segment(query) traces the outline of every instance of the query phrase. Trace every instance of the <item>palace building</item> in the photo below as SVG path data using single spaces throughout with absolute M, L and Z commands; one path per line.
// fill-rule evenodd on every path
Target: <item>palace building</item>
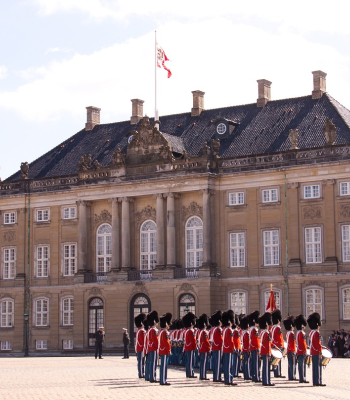
M 105 347 L 112 352 L 122 346 L 121 329 L 127 326 L 133 339 L 134 315 L 154 309 L 160 313 L 171 312 L 176 319 L 189 310 L 198 315 L 231 308 L 238 313 L 265 312 L 271 284 L 283 316 L 319 312 L 323 322 L 321 332 L 324 338 L 334 329 L 350 327 L 350 112 L 327 93 L 325 72 L 313 71 L 313 92 L 298 98 L 271 100 L 271 81 L 258 80 L 258 100 L 251 104 L 206 110 L 204 106 L 204 92 L 193 91 L 193 107 L 189 112 L 161 117 L 157 122 L 143 115 L 143 100 L 132 99 L 132 115 L 129 121 L 100 124 L 100 108 L 87 106 L 86 127 L 30 164 L 22 163 L 20 171 L 0 183 L 0 237 L 1 259 L 0 292 L 0 353 L 87 351 L 93 345 L 92 336 L 101 324 L 106 330 Z

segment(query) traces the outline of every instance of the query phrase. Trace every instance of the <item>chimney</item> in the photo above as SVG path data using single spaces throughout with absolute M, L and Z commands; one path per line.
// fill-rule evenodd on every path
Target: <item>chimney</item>
M 205 92 L 204 92 L 197 90 L 196 91 L 192 91 L 193 97 L 193 107 L 191 110 L 191 116 L 199 116 L 204 109 L 204 98 Z
M 260 79 L 262 80 L 257 80 L 258 84 L 258 92 L 257 107 L 264 107 L 267 103 L 267 102 L 271 100 L 271 86 L 272 82 L 269 81 L 264 79 Z
M 133 99 L 131 100 L 132 104 L 132 115 L 130 121 L 131 124 L 133 125 L 138 123 L 143 117 L 143 105 L 144 101 L 139 99 Z
M 88 131 L 92 130 L 96 124 L 97 125 L 100 124 L 100 111 L 101 109 L 96 107 L 90 106 L 85 108 L 87 109 L 87 121 L 85 125 L 85 130 Z
M 312 92 L 312 99 L 318 99 L 322 97 L 323 93 L 327 92 L 326 91 L 326 78 L 327 74 L 325 72 L 318 70 L 319 71 L 314 71 L 312 72 L 313 76 L 313 84 L 314 88 Z

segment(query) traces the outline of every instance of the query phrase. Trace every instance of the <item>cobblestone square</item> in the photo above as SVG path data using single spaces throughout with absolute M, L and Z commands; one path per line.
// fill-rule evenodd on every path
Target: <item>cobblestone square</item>
M 269 396 L 282 399 L 306 398 L 310 400 L 332 399 L 343 400 L 349 400 L 348 375 L 350 359 L 333 359 L 323 371 L 323 381 L 328 386 L 324 387 L 314 387 L 310 384 L 302 384 L 289 382 L 285 379 L 271 379 L 277 386 L 269 388 L 257 384 L 244 382 L 242 378 L 234 379 L 239 385 L 235 387 L 226 387 L 222 384 L 210 382 L 203 382 L 196 379 L 186 379 L 184 369 L 170 366 L 168 372 L 168 380 L 172 386 L 163 386 L 149 383 L 137 378 L 136 357 L 124 359 L 119 356 L 106 356 L 101 360 L 86 356 L 76 357 L 30 357 L 26 358 L 8 357 L 1 358 L 1 376 L 0 399 L 34 399 L 38 400 L 75 399 L 137 399 L 152 396 L 152 398 L 183 399 L 201 398 L 201 400 L 218 398 L 225 399 L 233 398 L 246 399 L 254 399 Z M 283 360 L 282 373 L 287 374 L 287 361 Z M 307 379 L 312 382 L 311 368 L 307 368 Z

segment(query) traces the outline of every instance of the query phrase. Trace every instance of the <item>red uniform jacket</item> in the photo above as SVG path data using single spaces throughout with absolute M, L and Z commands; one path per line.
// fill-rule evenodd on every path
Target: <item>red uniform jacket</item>
M 307 348 L 306 340 L 306 336 L 304 331 L 300 330 L 301 331 L 297 331 L 296 339 L 297 355 L 302 355 L 306 354 Z
M 154 327 L 153 327 L 149 329 L 148 336 L 148 340 L 147 353 L 151 352 L 152 351 L 157 351 L 159 346 L 158 337 L 158 329 Z
M 189 351 L 196 350 L 197 346 L 195 334 L 193 329 L 190 328 L 186 330 L 184 334 L 184 351 Z
M 313 355 L 320 355 L 322 351 L 322 348 L 320 340 L 320 335 L 318 330 L 311 330 L 309 334 L 310 342 L 310 354 Z
M 230 327 L 225 327 L 223 331 L 223 353 L 233 353 L 234 349 L 233 332 L 232 328 Z
M 206 353 L 210 352 L 211 348 L 209 341 L 209 336 L 208 331 L 203 329 L 203 330 L 200 331 L 199 336 L 199 353 Z
M 148 354 L 148 349 L 149 335 L 150 329 L 148 329 L 145 334 L 144 341 L 144 353 L 147 354 Z
M 145 336 L 146 332 L 144 328 L 138 328 L 136 335 L 136 339 L 135 350 L 137 352 L 141 352 L 144 350 L 144 346 Z
M 296 351 L 295 340 L 294 336 L 294 332 L 293 331 L 289 331 L 286 333 L 287 349 L 287 353 L 295 353 Z
M 257 350 L 261 349 L 260 348 L 260 341 L 258 329 L 256 326 L 250 328 L 249 336 L 250 342 L 250 351 Z
M 249 332 L 247 330 L 243 330 L 242 333 L 242 351 L 243 353 L 247 353 L 249 350 Z
M 222 350 L 223 342 L 222 331 L 221 327 L 215 327 L 213 328 L 212 337 L 212 350 L 215 351 Z
M 160 332 L 159 337 L 159 355 L 169 355 L 171 351 L 171 347 L 169 339 L 169 334 L 167 330 L 166 329 L 162 329 Z
M 235 351 L 240 351 L 242 350 L 240 334 L 238 329 L 234 329 L 233 333 L 234 333 L 233 339 L 234 343 L 234 347 Z
M 280 326 L 278 325 L 273 325 L 271 329 L 272 344 L 278 347 L 279 348 L 283 348 L 284 346 L 284 342 L 283 337 Z
M 262 355 L 266 355 L 271 356 L 271 338 L 270 334 L 268 330 L 263 330 L 262 332 L 261 330 L 260 337 L 261 342 L 260 353 Z

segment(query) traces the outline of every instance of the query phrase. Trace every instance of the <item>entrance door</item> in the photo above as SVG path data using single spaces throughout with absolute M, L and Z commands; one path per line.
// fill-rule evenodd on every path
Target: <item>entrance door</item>
M 99 298 L 93 298 L 92 300 L 91 298 L 89 305 L 88 338 L 88 342 L 90 347 L 96 346 L 94 341 L 93 336 L 96 333 L 100 326 L 103 326 L 104 314 L 103 304 L 103 300 Z
M 130 334 L 131 344 L 134 345 L 136 334 L 137 329 L 134 322 L 134 318 L 139 314 L 142 312 L 146 314 L 150 312 L 151 310 L 151 303 L 147 295 L 141 294 L 137 294 L 133 299 L 131 303 L 131 310 L 130 314 L 131 318 L 130 325 Z

